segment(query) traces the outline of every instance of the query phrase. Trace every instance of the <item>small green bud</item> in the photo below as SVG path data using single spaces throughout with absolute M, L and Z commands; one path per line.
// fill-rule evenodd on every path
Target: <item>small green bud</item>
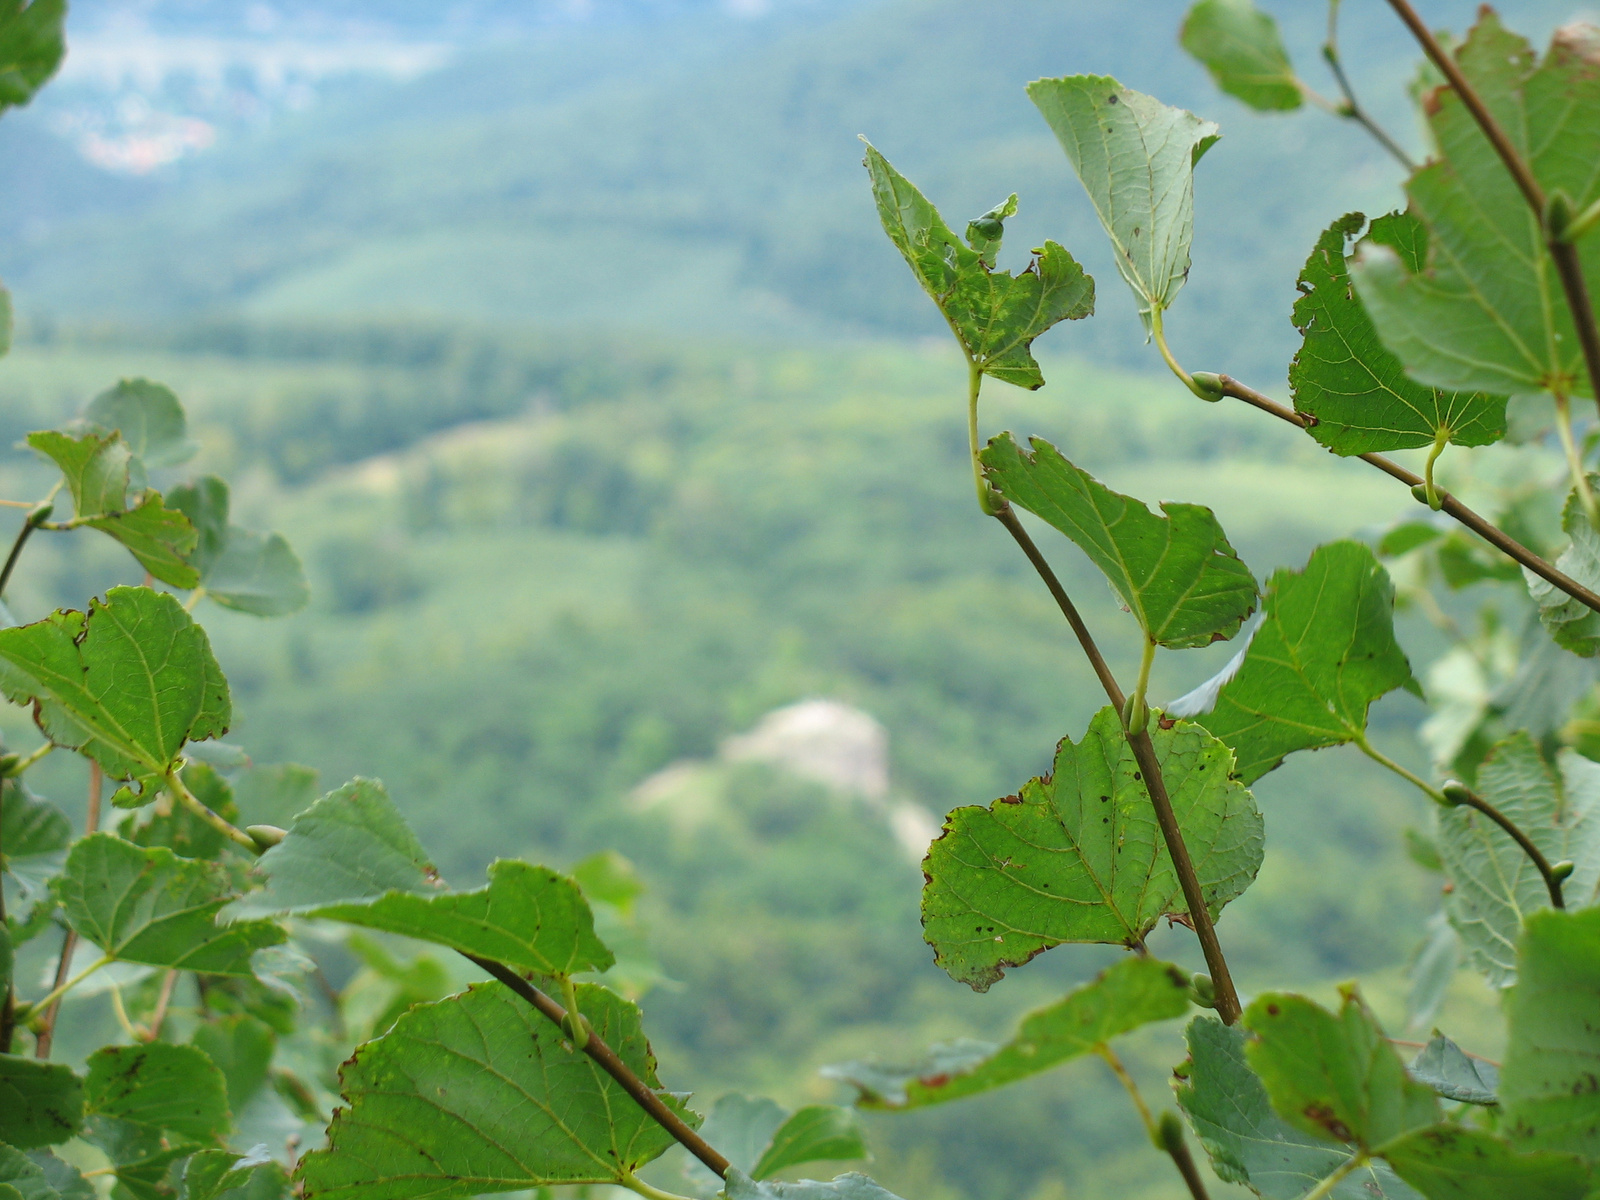
M 15 753 L 7 753 L 0 756 L 0 779 L 9 778 L 14 776 L 21 761 L 21 756 Z
M 1467 786 L 1459 781 L 1452 780 L 1446 782 L 1440 790 L 1448 807 L 1455 807 L 1468 803 L 1471 799 L 1473 794 Z
M 259 824 L 246 827 L 245 831 L 256 844 L 264 850 L 268 849 L 281 843 L 287 835 L 287 831 L 279 827 L 265 824 Z
M 1556 883 L 1560 883 L 1572 875 L 1575 869 L 1575 863 L 1570 860 L 1563 860 L 1551 865 L 1551 877 Z
M 1174 1113 L 1169 1110 L 1163 1112 L 1158 1120 L 1154 1142 L 1157 1148 L 1171 1155 L 1182 1154 L 1184 1147 L 1184 1135 L 1182 1123 Z
M 27 524 L 34 526 L 38 526 L 49 520 L 54 510 L 54 505 L 51 501 L 40 504 L 30 511 L 27 518 Z
M 1434 511 L 1438 511 L 1442 508 L 1443 500 L 1446 494 L 1442 489 L 1436 489 L 1431 497 L 1425 484 L 1418 484 L 1411 488 L 1412 495 L 1419 502 L 1427 505 Z
M 1547 232 L 1552 240 L 1564 242 L 1568 239 L 1569 230 L 1574 218 L 1574 207 L 1572 199 L 1565 191 L 1558 189 L 1549 194 L 1544 215 Z
M 1131 694 L 1126 698 L 1122 714 L 1124 726 L 1130 735 L 1136 735 L 1144 732 L 1148 726 L 1149 716 L 1149 708 L 1144 698 L 1137 694 Z
M 1215 1006 L 1215 989 L 1212 979 L 1206 973 L 1196 972 L 1190 978 L 1190 985 L 1195 1001 L 1202 1006 L 1210 1008 Z
M 1003 221 L 997 218 L 985 216 L 972 221 L 969 227 L 969 238 L 974 235 L 992 241 L 1002 238 L 1004 230 Z
M 1200 398 L 1209 402 L 1218 402 L 1223 398 L 1224 394 L 1221 376 L 1211 372 L 1194 372 L 1191 377 L 1194 386 L 1193 389 Z

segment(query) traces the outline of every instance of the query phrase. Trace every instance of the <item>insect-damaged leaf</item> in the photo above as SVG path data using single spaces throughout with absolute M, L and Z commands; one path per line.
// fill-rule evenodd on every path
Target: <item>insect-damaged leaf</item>
M 1094 282 L 1063 247 L 1048 240 L 1020 276 L 993 270 L 1004 218 L 1015 212 L 1015 197 L 969 224 L 967 245 L 950 230 L 932 204 L 869 144 L 865 160 L 882 224 L 923 287 L 941 309 L 971 362 L 987 375 L 1032 390 L 1045 383 L 1029 348 L 1034 339 L 1060 321 L 1089 316 L 1094 310 Z
M 1287 111 L 1299 108 L 1305 101 L 1274 18 L 1258 9 L 1251 0 L 1199 0 L 1186 15 L 1180 36 L 1181 46 L 1204 65 L 1222 90 L 1260 111 Z
M 1559 773 L 1553 772 L 1528 734 L 1521 731 L 1495 746 L 1478 770 L 1477 791 L 1526 834 L 1551 863 L 1571 859 L 1576 869 L 1563 885 L 1565 899 L 1572 909 L 1594 904 L 1600 891 L 1600 766 L 1567 749 L 1558 756 Z M 1545 881 L 1517 843 L 1495 823 L 1472 808 L 1461 806 L 1439 812 L 1439 844 L 1446 874 L 1453 884 L 1445 908 L 1476 966 L 1496 988 L 1508 986 L 1516 980 L 1516 944 L 1527 915 L 1551 904 Z
M 83 1081 L 65 1066 L 11 1054 L 0 1054 L 0 1141 L 21 1151 L 61 1143 L 73 1137 L 81 1127 L 83 1119 Z
M 1074 541 L 1102 571 L 1125 606 L 1133 613 L 1147 636 L 1161 645 L 1176 648 L 1204 645 L 1231 637 L 1253 609 L 1258 593 L 1255 579 L 1234 551 L 1211 510 L 1199 505 L 1163 502 L 1158 516 L 1139 499 L 1116 493 L 1064 458 L 1050 443 L 1038 438 L 1030 439 L 1031 454 L 1020 448 L 1009 433 L 1002 433 L 979 454 L 989 480 L 1007 500 L 1039 516 Z
M 27 105 L 41 86 L 55 73 L 65 53 L 64 25 L 66 0 L 0 0 L 0 115 L 10 107 Z
M 1020 793 L 985 806 L 954 809 L 923 864 L 927 877 L 922 904 L 925 939 L 935 948 L 938 963 L 956 979 L 983 992 L 1012 967 L 1061 942 L 1139 943 L 1163 916 L 1187 914 L 1181 888 L 1118 714 L 1108 706 L 1095 715 L 1081 743 L 1060 742 L 1052 776 L 1030 780 Z M 1213 917 L 1248 886 L 1262 862 L 1262 819 L 1249 792 L 1230 776 L 1234 760 L 1227 747 L 1191 723 L 1181 721 L 1168 730 L 1152 719 L 1151 735 L 1176 815 Z
M 1430 96 L 1425 108 L 1440 153 L 1408 182 L 1409 211 L 1428 229 L 1426 267 L 1418 271 L 1389 247 L 1367 246 L 1351 268 L 1361 296 L 1385 342 L 1418 381 L 1438 387 L 1511 394 L 1548 390 L 1570 394 L 1590 392 L 1579 340 L 1536 214 L 1532 211 L 1473 118 L 1451 88 L 1442 87 Z M 1592 169 L 1600 157 L 1600 47 L 1590 27 L 1578 23 L 1558 30 L 1542 62 L 1524 39 L 1506 31 L 1487 7 L 1456 56 L 1458 64 L 1547 194 L 1564 191 L 1578 212 L 1600 197 L 1600 177 Z M 1600 243 L 1591 237 L 1578 244 L 1590 293 L 1600 292 Z
M 1450 443 L 1471 446 L 1491 444 L 1505 436 L 1507 396 L 1473 392 L 1453 392 L 1417 383 L 1406 376 L 1403 364 L 1382 342 L 1350 279 L 1346 258 L 1346 241 L 1359 235 L 1366 222 L 1362 213 L 1351 213 L 1340 218 L 1322 234 L 1298 279 L 1302 295 L 1293 308 L 1293 320 L 1304 339 L 1290 368 L 1289 379 L 1296 410 L 1314 420 L 1307 431 L 1320 443 L 1342 456 L 1431 445 L 1442 430 Z M 1412 214 L 1400 212 L 1373 221 L 1368 240 L 1395 251 L 1413 274 L 1424 269 L 1427 231 Z
M 1247 1185 L 1266 1200 L 1299 1200 L 1349 1158 L 1349 1148 L 1292 1126 L 1274 1112 L 1265 1087 L 1245 1059 L 1246 1030 L 1203 1016 L 1191 1021 L 1186 1034 L 1190 1057 L 1177 1071 L 1176 1096 L 1218 1174 L 1225 1181 Z M 1418 1193 L 1399 1181 L 1387 1165 L 1379 1161 L 1363 1167 L 1334 1186 L 1329 1200 L 1416 1200 Z
M 1589 1194 L 1589 1170 L 1577 1156 L 1544 1153 L 1524 1154 L 1490 1133 L 1449 1122 L 1413 1132 L 1384 1148 L 1384 1156 L 1397 1174 L 1430 1200 L 1582 1200 Z
M 1291 752 L 1352 742 L 1364 736 L 1370 703 L 1398 687 L 1421 693 L 1393 631 L 1393 587 L 1388 574 L 1365 545 L 1341 540 L 1316 548 L 1303 571 L 1280 569 L 1269 580 L 1262 621 L 1243 650 L 1217 676 L 1169 706 L 1169 714 L 1191 717 L 1234 750 L 1239 776 L 1247 785 L 1277 766 Z
M 341 1071 L 341 1091 L 346 1103 L 330 1125 L 328 1147 L 304 1158 L 297 1173 L 307 1196 L 371 1200 L 478 1195 L 558 1184 L 617 1182 L 673 1145 L 673 1139 L 588 1056 L 571 1048 L 562 1031 L 500 984 L 481 984 L 457 996 L 412 1008 L 381 1038 L 365 1045 Z M 654 1061 L 640 1028 L 638 1008 L 601 987 L 579 986 L 579 1007 L 595 1031 L 650 1088 L 658 1089 Z M 662 1092 L 662 1100 L 693 1127 L 700 1119 L 675 1097 Z
M 1185 1015 L 1190 1007 L 1188 980 L 1177 967 L 1149 958 L 1132 958 L 1122 961 L 1057 1002 L 1025 1016 L 1013 1037 L 1002 1046 L 971 1042 L 933 1048 L 923 1063 L 899 1068 L 870 1063 L 848 1063 L 824 1069 L 824 1075 L 855 1085 L 863 1107 L 901 1109 L 919 1108 L 992 1090 L 1090 1053 L 1117 1036 L 1143 1026 Z
M 1219 138 L 1217 125 L 1126 88 L 1110 77 L 1076 76 L 1036 80 L 1026 89 L 1070 159 L 1111 240 L 1118 269 L 1134 293 L 1147 328 L 1168 308 L 1189 274 L 1193 213 L 1193 171 L 1200 158 Z
M 303 609 L 309 598 L 309 589 L 301 563 L 285 539 L 277 533 L 265 535 L 229 524 L 229 491 L 226 483 L 215 476 L 205 476 L 195 483 L 171 489 L 167 498 L 173 508 L 181 511 L 199 533 L 192 557 L 199 584 L 210 598 L 223 606 L 265 617 L 288 615 Z
M 215 1140 L 227 1134 L 231 1121 L 223 1075 L 204 1053 L 193 1047 L 159 1042 L 135 1046 L 105 1046 L 89 1057 L 85 1107 L 91 1116 L 108 1117 L 192 1140 Z

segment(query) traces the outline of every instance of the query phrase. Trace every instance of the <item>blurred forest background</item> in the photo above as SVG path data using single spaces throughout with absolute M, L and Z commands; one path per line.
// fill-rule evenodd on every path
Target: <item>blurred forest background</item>
M 917 925 L 919 874 L 902 818 L 1011 793 L 1098 707 L 1097 688 L 1027 564 L 971 503 L 958 358 L 873 214 L 856 135 L 864 132 L 956 222 L 1020 192 L 1005 262 L 1048 235 L 1064 242 L 1100 280 L 1100 315 L 1046 337 L 1041 393 L 991 386 L 985 428 L 1042 435 L 1121 491 L 1211 504 L 1256 574 L 1300 563 L 1318 540 L 1377 534 L 1416 507 L 1402 489 L 1239 406 L 1201 410 L 1153 359 L 1069 166 L 1021 90 L 1035 76 L 1093 70 L 1222 122 L 1226 138 L 1199 169 L 1194 274 L 1168 326 L 1179 358 L 1283 393 L 1295 276 L 1319 229 L 1342 212 L 1396 207 L 1400 175 L 1358 129 L 1312 112 L 1267 119 L 1220 95 L 1176 46 L 1177 0 L 740 0 L 489 0 L 445 5 L 379 0 L 75 0 L 63 77 L 0 127 L 0 271 L 18 302 L 19 346 L 0 366 L 0 442 L 57 422 L 121 376 L 148 375 L 178 390 L 204 448 L 190 468 L 233 477 L 237 520 L 285 532 L 306 562 L 315 593 L 307 613 L 268 624 L 207 607 L 202 615 L 235 688 L 237 741 L 260 762 L 304 762 L 330 787 L 357 773 L 384 778 L 449 877 L 465 885 L 499 854 L 565 865 L 610 848 L 634 863 L 655 977 L 644 1001 L 670 1086 L 840 1099 L 816 1068 L 851 1056 L 909 1057 L 937 1038 L 989 1035 L 1116 957 L 1115 950 L 1059 949 L 978 997 L 936 971 Z M 1437 905 L 1436 879 L 1405 857 L 1403 829 L 1427 823 L 1423 802 L 1349 748 L 1304 757 L 1257 785 L 1269 832 L 1263 876 L 1220 925 L 1238 974 L 1315 989 L 1359 975 L 1388 1020 L 1403 1012 L 1403 966 Z M 1002 1094 L 871 1124 L 878 1180 L 909 1200 L 1155 1198 L 1178 1193 L 1104 1069 L 1085 1063 Z M 870 712 L 888 733 L 888 797 L 856 794 L 719 750 L 775 708 L 821 696 Z M 1368 104 L 1413 147 L 1412 50 L 1379 3 L 1348 3 L 1344 53 Z M 37 539 L 7 601 L 20 621 L 134 578 L 115 547 Z M 1124 673 L 1135 644 L 1100 578 L 1055 535 L 1046 546 Z M 1403 695 L 1380 704 L 1374 725 L 1387 752 L 1420 769 L 1422 705 Z M 1304 72 L 1320 85 L 1321 5 L 1280 0 L 1273 9 Z M 1154 696 L 1180 695 L 1232 653 L 1224 647 L 1158 662 Z M 1174 1028 L 1136 1038 L 1141 1073 L 1159 1097 L 1180 1049 Z M 1559 0 L 1527 0 L 1506 16 L 1535 39 L 1580 10 Z M 0 495 L 33 496 L 47 476 L 20 451 L 0 466 Z M 1467 1032 L 1490 999 L 1465 976 L 1450 1000 L 1453 1028 Z M 1442 648 L 1421 620 L 1402 618 L 1419 676 Z M 54 799 L 70 808 L 84 787 L 71 764 L 48 762 Z M 1199 965 L 1182 929 L 1159 935 L 1156 952 Z M 1436 24 L 1464 26 L 1469 4 L 1420 5 Z M 31 746 L 24 713 L 10 712 L 7 740 Z M 415 967 L 409 987 L 447 986 Z M 392 945 L 396 978 L 413 951 Z

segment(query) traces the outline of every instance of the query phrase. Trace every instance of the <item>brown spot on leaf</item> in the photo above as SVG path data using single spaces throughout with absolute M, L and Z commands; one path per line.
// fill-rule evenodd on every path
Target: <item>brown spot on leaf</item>
M 1353 1141 L 1354 1137 L 1348 1126 L 1325 1104 L 1314 1103 L 1303 1109 L 1304 1116 L 1324 1129 L 1336 1140 L 1348 1142 Z

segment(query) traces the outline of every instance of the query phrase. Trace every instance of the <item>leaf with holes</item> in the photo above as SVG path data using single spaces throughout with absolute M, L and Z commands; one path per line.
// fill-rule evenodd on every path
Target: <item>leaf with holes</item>
M 935 949 L 937 962 L 956 979 L 984 992 L 1009 969 L 1064 941 L 1138 945 L 1163 916 L 1186 917 L 1185 900 L 1118 714 L 1108 706 L 1097 713 L 1080 743 L 1062 739 L 1051 775 L 1029 781 L 1019 793 L 987 806 L 954 809 L 923 864 L 927 878 L 922 903 L 924 937 Z M 1262 861 L 1263 821 L 1248 790 L 1231 778 L 1233 759 L 1227 747 L 1190 722 L 1163 729 L 1153 713 L 1151 735 L 1175 813 L 1213 917 L 1250 885 Z
M 1037 515 L 1074 541 L 1105 575 L 1122 602 L 1132 612 L 1147 636 L 1161 645 L 1174 648 L 1201 646 L 1231 637 L 1254 608 L 1259 589 L 1248 567 L 1239 559 L 1211 510 L 1199 505 L 1163 502 L 1158 516 L 1140 500 L 1114 492 L 1063 457 L 1050 443 L 1038 438 L 1030 439 L 1032 454 L 1020 448 L 1008 432 L 992 440 L 979 456 L 989 479 L 1005 499 Z
M 1285 49 L 1276 20 L 1256 7 L 1252 0 L 1199 0 L 1187 13 L 1179 39 L 1183 48 L 1205 66 L 1219 87 L 1259 111 L 1289 111 L 1302 107 L 1304 96 Z

